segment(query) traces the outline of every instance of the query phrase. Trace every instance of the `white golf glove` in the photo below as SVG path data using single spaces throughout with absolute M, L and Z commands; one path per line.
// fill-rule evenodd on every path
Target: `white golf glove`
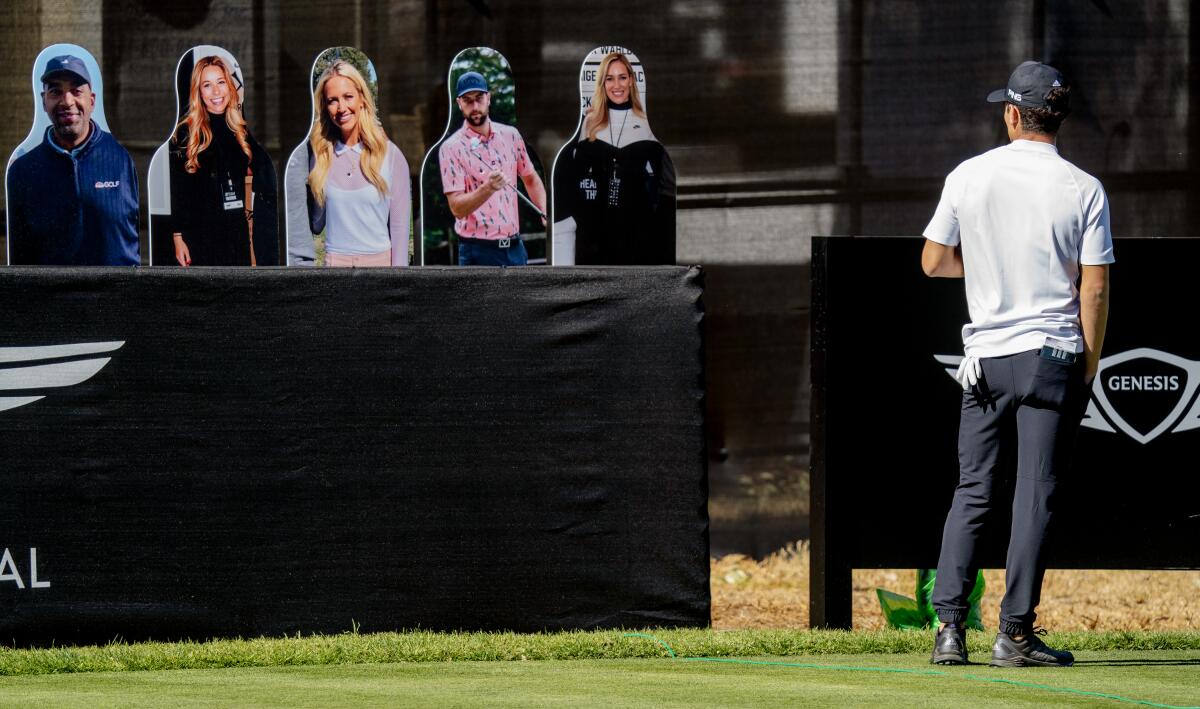
M 978 357 L 970 356 L 965 356 L 958 367 L 955 378 L 960 384 L 965 392 L 975 387 L 982 377 L 982 371 L 980 361 Z

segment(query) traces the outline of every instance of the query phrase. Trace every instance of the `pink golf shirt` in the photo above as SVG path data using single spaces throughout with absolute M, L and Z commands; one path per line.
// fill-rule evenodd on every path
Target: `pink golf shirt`
M 473 213 L 455 221 L 455 233 L 468 238 L 499 239 L 515 236 L 519 233 L 518 199 L 516 193 L 518 177 L 528 176 L 534 172 L 524 141 L 515 128 L 492 121 L 490 135 L 484 136 L 476 132 L 464 121 L 463 126 L 443 142 L 439 150 L 439 159 L 444 193 L 471 192 L 482 186 L 493 169 L 499 170 L 513 189 L 504 188 L 494 194 Z

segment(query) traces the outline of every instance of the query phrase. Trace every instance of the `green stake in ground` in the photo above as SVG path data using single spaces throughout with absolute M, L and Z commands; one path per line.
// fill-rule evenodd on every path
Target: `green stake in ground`
M 936 569 L 919 569 L 917 573 L 915 599 L 877 587 L 876 591 L 885 619 L 889 627 L 899 629 L 927 629 L 938 625 L 937 615 L 932 606 L 931 597 L 936 577 Z M 966 627 L 973 630 L 983 630 L 981 615 L 981 600 L 986 587 L 983 572 L 979 571 L 972 591 L 968 597 L 969 609 Z

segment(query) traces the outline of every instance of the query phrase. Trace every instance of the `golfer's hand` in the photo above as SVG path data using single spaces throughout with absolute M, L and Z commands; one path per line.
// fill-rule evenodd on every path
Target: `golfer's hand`
M 190 251 L 183 239 L 181 234 L 175 234 L 173 238 L 176 259 L 179 265 L 183 267 L 187 267 L 191 265 Z
M 502 173 L 498 171 L 493 171 L 488 176 L 486 184 L 493 193 L 501 190 L 505 187 L 506 183 L 505 179 Z
M 961 362 L 955 375 L 955 379 L 960 383 L 964 391 L 968 391 L 977 385 L 982 377 L 982 370 L 979 358 L 972 356 L 965 356 Z

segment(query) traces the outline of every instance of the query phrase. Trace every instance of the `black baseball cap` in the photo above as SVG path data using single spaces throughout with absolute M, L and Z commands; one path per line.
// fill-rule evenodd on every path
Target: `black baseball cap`
M 477 72 L 471 71 L 463 74 L 457 79 L 456 88 L 456 96 L 460 97 L 467 93 L 474 91 L 488 92 L 489 90 L 487 83 L 483 76 Z
M 1030 60 L 1022 63 L 1012 72 L 1006 89 L 998 89 L 990 93 L 987 98 L 987 102 L 1008 102 L 1020 107 L 1037 108 L 1048 108 L 1046 97 L 1052 89 L 1065 85 L 1065 80 L 1058 70 L 1048 65 Z
M 71 55 L 61 55 L 48 60 L 45 70 L 40 79 L 44 85 L 53 75 L 63 73 L 71 74 L 79 78 L 83 84 L 91 84 L 90 75 L 82 59 Z

